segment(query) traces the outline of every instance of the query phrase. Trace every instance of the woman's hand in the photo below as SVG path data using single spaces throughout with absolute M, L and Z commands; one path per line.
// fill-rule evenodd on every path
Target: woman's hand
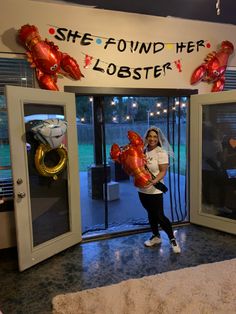
M 150 180 L 151 184 L 154 185 L 159 182 L 159 180 L 155 178 L 155 179 Z
M 153 186 L 153 185 L 152 181 L 154 180 L 149 180 L 149 182 L 145 187 L 145 188 L 149 188 Z
M 148 188 L 154 185 L 160 181 L 158 180 L 155 178 L 156 179 L 151 179 L 150 178 L 149 183 L 146 187 L 145 185 L 145 188 Z

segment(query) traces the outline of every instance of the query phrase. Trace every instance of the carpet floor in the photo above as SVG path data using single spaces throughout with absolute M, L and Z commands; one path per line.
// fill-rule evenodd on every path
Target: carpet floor
M 146 276 L 139 279 L 130 279 L 117 284 L 91 289 L 84 290 L 79 292 L 59 295 L 53 298 L 53 314 L 155 314 L 171 314 L 175 313 L 188 314 L 192 313 L 197 314 L 215 314 L 236 313 L 236 259 L 232 259 L 221 262 L 212 263 L 191 267 L 151 276 Z

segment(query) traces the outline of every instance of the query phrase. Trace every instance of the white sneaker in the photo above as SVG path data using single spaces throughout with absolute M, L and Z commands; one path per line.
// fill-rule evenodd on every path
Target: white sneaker
M 161 243 L 162 241 L 160 237 L 153 235 L 150 239 L 145 241 L 144 244 L 145 246 L 149 247 L 157 245 Z
M 171 239 L 170 241 L 172 248 L 173 252 L 178 254 L 179 253 L 181 252 L 180 246 L 179 245 L 176 240 L 177 239 Z

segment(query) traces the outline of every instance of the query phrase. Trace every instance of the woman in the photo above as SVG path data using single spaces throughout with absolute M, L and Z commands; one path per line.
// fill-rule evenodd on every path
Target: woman
M 145 144 L 146 146 L 145 151 L 147 162 L 147 166 L 149 170 L 155 177 L 147 187 L 139 189 L 139 197 L 143 207 L 147 210 L 149 222 L 152 230 L 153 234 L 150 239 L 144 242 L 145 246 L 150 247 L 161 243 L 162 242 L 159 231 L 158 224 L 167 234 L 174 253 L 180 253 L 181 250 L 175 238 L 173 233 L 172 226 L 168 218 L 164 215 L 163 204 L 163 195 L 162 191 L 153 186 L 160 181 L 162 182 L 168 168 L 169 156 L 171 152 L 169 144 L 165 137 L 159 128 L 154 127 L 150 127 L 147 131 L 145 135 Z

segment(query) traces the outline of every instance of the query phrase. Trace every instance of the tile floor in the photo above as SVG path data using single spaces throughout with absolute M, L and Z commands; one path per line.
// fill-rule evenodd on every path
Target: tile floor
M 72 292 L 117 283 L 123 280 L 151 275 L 201 264 L 236 258 L 236 236 L 207 228 L 194 225 L 185 225 L 174 228 L 182 250 L 181 254 L 173 254 L 165 234 L 161 231 L 163 240 L 162 244 L 154 248 L 145 248 L 142 243 L 149 237 L 150 233 L 145 232 L 79 244 L 21 273 L 18 270 L 16 249 L 0 250 L 0 310 L 5 314 L 48 314 L 52 312 L 51 304 L 52 298 L 58 294 Z

